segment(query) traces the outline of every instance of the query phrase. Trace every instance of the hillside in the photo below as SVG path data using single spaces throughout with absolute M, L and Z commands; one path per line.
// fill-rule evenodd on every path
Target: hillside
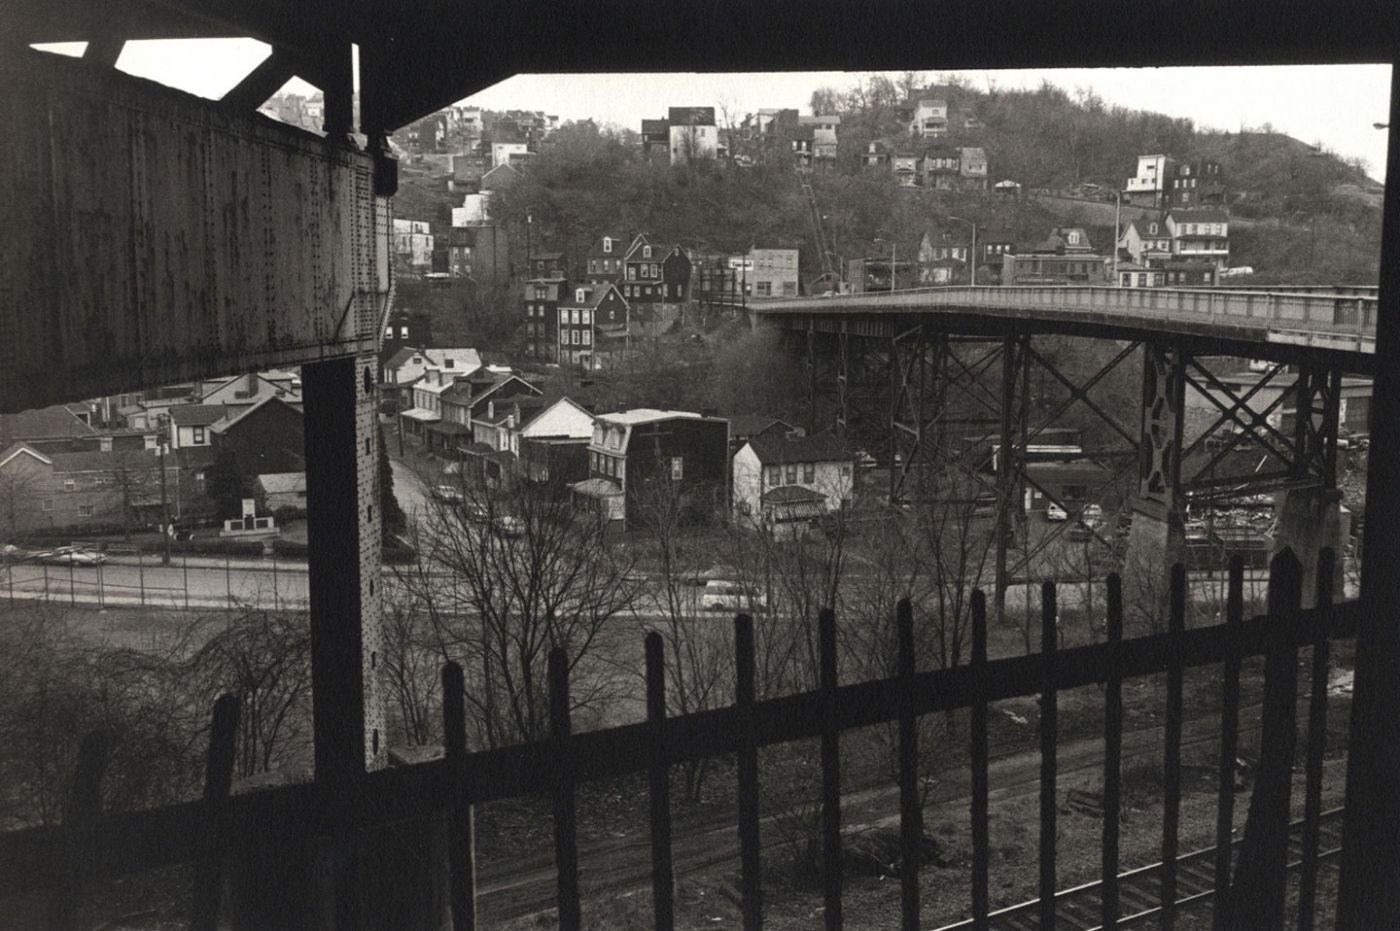
M 1254 266 L 1259 282 L 1374 281 L 1378 278 L 1380 210 L 1364 167 L 1272 130 L 1229 132 L 1198 130 L 1190 120 L 1108 106 L 1091 92 L 1069 93 L 1046 82 L 1036 91 L 979 90 L 953 82 L 937 88 L 949 103 L 951 145 L 981 145 L 988 153 L 992 179 L 1012 178 L 1028 189 L 1063 189 L 1088 181 L 1115 190 L 1135 171 L 1138 154 L 1163 151 L 1179 158 L 1210 158 L 1221 162 L 1229 192 L 1246 195 L 1232 205 L 1232 264 Z M 821 272 L 808 202 L 786 152 L 770 150 L 751 167 L 706 162 L 679 167 L 648 162 L 626 137 L 588 121 L 561 126 L 520 183 L 494 196 L 493 213 L 517 243 L 526 241 L 525 216 L 532 215 L 531 245 L 565 250 L 578 263 L 596 236 L 644 231 L 655 241 L 679 242 L 704 251 L 733 252 L 753 245 L 802 249 L 802 278 L 809 282 Z M 831 249 L 841 259 L 886 254 L 892 241 L 898 254 L 910 256 L 924 230 L 940 225 L 967 230 L 947 217 L 961 217 L 1022 242 L 1040 240 L 1054 224 L 1084 225 L 1104 252 L 1112 239 L 1113 204 L 1034 197 L 1018 204 L 985 194 L 900 190 L 888 173 L 862 170 L 859 155 L 874 138 L 912 145 L 897 120 L 895 106 L 921 80 L 909 74 L 900 87 L 878 75 L 844 90 L 817 89 L 813 106 L 842 115 L 837 171 L 815 173 L 812 183 Z M 404 164 L 397 215 L 430 220 L 443 232 L 461 195 L 448 193 L 441 172 Z M 1139 211 L 1125 207 L 1124 223 Z

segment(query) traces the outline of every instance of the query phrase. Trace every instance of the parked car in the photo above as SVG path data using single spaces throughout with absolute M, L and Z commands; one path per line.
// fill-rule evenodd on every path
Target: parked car
M 525 521 L 519 517 L 508 515 L 497 515 L 492 522 L 492 529 L 501 536 L 518 536 L 524 533 L 526 528 Z
M 1068 519 L 1068 513 L 1062 506 L 1050 501 L 1047 505 L 1045 515 L 1047 521 L 1054 522 L 1064 521 Z
M 433 497 L 441 501 L 455 503 L 463 500 L 463 496 L 460 490 L 452 485 L 444 484 L 439 484 L 433 490 Z
M 1097 526 L 1103 523 L 1104 519 L 1102 506 L 1096 503 L 1092 503 L 1085 506 L 1082 510 L 1080 516 L 1081 521 L 1091 526 Z
M 766 610 L 766 596 L 753 592 L 740 583 L 733 580 L 711 579 L 706 584 L 700 600 L 701 609 L 707 611 L 745 611 L 760 612 Z
M 100 552 L 72 547 L 61 547 L 43 554 L 39 558 L 47 564 L 89 567 L 101 565 L 107 561 L 106 555 Z

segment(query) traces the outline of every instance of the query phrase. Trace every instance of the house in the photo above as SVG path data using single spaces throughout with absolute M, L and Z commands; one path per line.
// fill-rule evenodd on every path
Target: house
M 570 486 L 581 502 L 595 509 L 602 519 L 633 529 L 644 525 L 653 508 L 678 506 L 688 521 L 704 522 L 721 517 L 727 511 L 729 470 L 728 421 L 691 412 L 642 408 L 597 416 L 589 449 L 589 478 Z
M 256 476 L 253 485 L 254 494 L 257 501 L 258 514 L 272 514 L 279 511 L 289 511 L 305 512 L 307 504 L 306 479 L 304 470 L 296 472 L 260 474 Z
M 667 119 L 642 119 L 641 124 L 641 140 L 644 155 L 648 157 L 663 155 L 669 157 L 670 145 L 670 128 Z
M 934 146 L 925 150 L 919 166 L 923 185 L 931 189 L 944 190 L 953 190 L 959 186 L 960 170 L 960 150 L 949 146 Z
M 428 313 L 402 310 L 394 310 L 386 323 L 384 339 L 380 343 L 379 358 L 381 370 L 387 360 L 391 358 L 402 348 L 431 345 L 433 341 L 431 333 L 431 319 Z
M 525 351 L 528 358 L 553 362 L 558 360 L 559 305 L 569 290 L 568 282 L 562 279 L 535 279 L 527 281 L 522 285 L 523 303 L 526 317 L 525 332 Z
M 490 158 L 493 168 L 511 165 L 512 159 L 522 155 L 529 155 L 529 145 L 523 141 L 514 141 L 504 140 L 490 142 Z
M 624 257 L 624 276 L 621 295 L 630 303 L 683 303 L 688 300 L 691 265 L 687 252 L 678 246 L 650 242 L 644 234 L 638 234 Z
M 1126 201 L 1134 205 L 1154 207 L 1164 207 L 1168 181 L 1176 161 L 1165 154 L 1138 155 L 1137 174 L 1126 181 L 1123 193 Z
M 903 187 L 918 187 L 922 181 L 920 169 L 922 161 L 922 154 L 907 150 L 901 150 L 893 153 L 890 158 L 891 170 L 898 184 Z
M 866 168 L 874 168 L 889 165 L 891 158 L 890 148 L 882 141 L 873 141 L 868 143 L 866 151 L 861 155 L 862 163 Z
M 497 450 L 520 456 L 522 443 L 529 440 L 548 440 L 576 444 L 580 462 L 584 462 L 583 451 L 592 436 L 594 416 L 577 403 L 567 398 L 548 398 L 527 393 L 521 393 L 507 398 L 488 398 L 486 412 L 473 422 L 473 439 Z
M 1054 227 L 1046 241 L 1039 246 L 1040 251 L 1052 251 L 1058 254 L 1089 254 L 1094 252 L 1094 248 L 1086 231 L 1079 227 Z
M 238 414 L 211 426 L 212 444 L 215 453 L 224 449 L 231 449 L 241 474 L 248 477 L 269 473 L 299 472 L 305 469 L 304 434 L 304 417 L 301 410 L 280 398 L 267 397 Z
M 614 282 L 623 279 L 623 258 L 630 244 L 622 237 L 605 234 L 594 242 L 587 255 L 587 267 L 586 280 L 590 283 Z
M 7 448 L 16 443 L 23 443 L 40 452 L 52 452 L 75 451 L 85 447 L 99 432 L 76 416 L 62 404 L 8 414 L 0 413 L 0 448 Z
M 713 107 L 670 107 L 668 111 L 667 123 L 670 160 L 672 164 L 683 164 L 692 160 L 716 158 L 718 150 L 718 134 Z
M 1165 285 L 1169 287 L 1191 288 L 1204 287 L 1216 287 L 1219 283 L 1220 268 L 1214 263 L 1209 261 L 1193 260 L 1184 261 L 1167 261 L 1162 264 Z
M 729 414 L 731 453 L 736 453 L 746 443 L 758 436 L 796 437 L 805 435 L 805 430 L 786 421 L 769 415 L 753 414 Z
M 1145 217 L 1140 217 L 1129 222 L 1118 239 L 1118 249 L 1127 253 L 1133 263 L 1146 266 L 1156 266 L 1171 259 L 1173 251 L 1171 234 L 1164 220 Z
M 597 352 L 601 333 L 620 334 L 625 340 L 630 322 L 630 305 L 616 284 L 581 284 L 570 288 L 558 307 L 557 360 L 560 364 L 580 365 L 585 368 L 598 368 L 600 363 Z
M 428 222 L 397 218 L 393 220 L 394 232 L 395 272 L 408 275 L 421 275 L 431 270 L 433 247 L 433 237 Z
M 1011 232 L 993 227 L 978 230 L 977 250 L 979 269 L 984 266 L 991 268 L 995 273 L 1000 273 L 1004 256 L 1015 253 L 1015 240 Z M 979 282 L 983 281 L 979 273 Z
M 961 147 L 959 151 L 959 168 L 960 188 L 968 190 L 986 190 L 988 182 L 988 165 L 985 149 L 981 147 Z
M 1117 267 L 1118 285 L 1125 288 L 1143 288 L 1162 287 L 1165 283 L 1166 275 L 1160 266 L 1150 266 L 1133 261 L 1124 262 L 1120 261 Z
M 794 163 L 799 168 L 810 168 L 813 162 L 815 146 L 815 133 L 811 127 L 798 127 L 790 133 L 790 142 Z
M 1173 256 L 1179 260 L 1196 259 L 1210 262 L 1222 270 L 1229 265 L 1229 218 L 1223 211 L 1215 208 L 1191 209 L 1174 208 L 1168 211 L 1165 218 L 1166 227 L 1171 236 Z
M 1199 159 L 1192 161 L 1182 161 L 1170 166 L 1165 193 L 1165 204 L 1178 207 L 1221 206 L 1226 202 L 1226 192 L 1222 167 L 1219 162 L 1208 159 Z
M 44 452 L 23 441 L 0 450 L 0 536 L 65 530 L 94 532 L 127 528 L 159 518 L 162 461 L 165 469 L 166 505 L 172 517 L 180 515 L 182 503 L 195 493 L 188 487 L 181 487 L 180 473 L 173 457 L 157 457 L 143 451 Z
M 809 128 L 812 133 L 812 156 L 815 161 L 829 164 L 836 160 L 838 148 L 838 135 L 841 119 L 840 115 L 814 115 L 798 117 L 799 126 Z
M 565 253 L 547 251 L 531 255 L 527 261 L 527 278 L 532 279 L 563 280 L 568 278 L 568 261 Z
M 953 259 L 963 264 L 969 260 L 971 250 L 969 242 L 955 238 L 951 230 L 926 230 L 921 239 L 917 254 L 920 266 L 939 259 Z M 920 280 L 924 278 L 921 273 Z
M 1009 179 L 1005 179 L 992 185 L 993 193 L 1015 199 L 1020 200 L 1022 186 L 1018 183 Z
M 214 403 L 210 404 L 199 403 L 171 407 L 169 413 L 169 438 L 170 448 L 175 450 L 213 445 L 212 427 L 232 414 L 223 404 Z M 264 395 L 265 400 L 273 395 Z
M 768 434 L 752 437 L 734 456 L 732 470 L 734 515 L 737 523 L 766 531 L 780 540 L 798 536 L 815 521 L 828 513 L 849 507 L 853 496 L 855 465 L 854 456 L 842 438 L 834 434 L 826 433 L 807 437 L 794 437 Z
M 268 396 L 279 397 L 299 408 L 302 404 L 302 383 L 298 373 L 278 370 L 269 370 L 264 372 L 252 372 L 233 377 L 209 380 L 199 383 L 198 403 L 205 405 L 223 405 L 230 408 L 229 417 Z
M 403 347 L 387 359 L 382 366 L 378 385 L 381 401 L 393 401 L 397 412 L 413 406 L 412 386 L 421 378 L 428 369 L 436 367 L 450 372 L 468 375 L 481 367 L 482 361 L 478 351 L 472 348 L 421 348 Z
M 465 378 L 467 373 L 450 370 L 431 365 L 425 367 L 421 376 L 411 384 L 412 406 L 400 412 L 399 421 L 401 432 L 427 443 L 429 451 L 433 449 L 434 438 L 427 433 L 429 427 L 443 420 L 442 395 L 461 378 Z
M 920 137 L 937 139 L 947 135 L 948 129 L 948 105 L 944 98 L 920 98 L 913 105 L 912 117 L 908 125 L 909 133 Z
M 748 293 L 756 299 L 797 296 L 799 292 L 799 249 L 751 248 L 747 254 L 744 269 Z
M 467 278 L 483 285 L 490 285 L 509 278 L 511 274 L 509 245 L 507 233 L 495 223 L 481 222 L 453 226 L 448 232 L 448 273 L 450 277 Z

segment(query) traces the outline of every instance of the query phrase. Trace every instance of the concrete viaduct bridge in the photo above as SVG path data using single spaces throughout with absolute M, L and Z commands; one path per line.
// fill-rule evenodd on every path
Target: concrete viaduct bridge
M 1108 464 L 1097 487 L 1084 488 L 1087 499 L 1115 492 L 1131 502 L 1133 518 L 1123 570 L 1149 604 L 1165 597 L 1165 568 L 1184 557 L 1187 508 L 1226 498 L 1274 494 L 1276 514 L 1273 548 L 1291 547 L 1311 566 L 1320 548 L 1345 544 L 1337 477 L 1338 434 L 1343 397 L 1370 390 L 1362 376 L 1373 374 L 1377 300 L 1373 288 L 1337 286 L 1275 291 L 1247 289 L 1128 289 L 1108 287 L 944 287 L 766 302 L 749 308 L 758 324 L 779 328 L 807 364 L 811 429 L 836 426 L 888 471 L 888 500 L 895 505 L 950 496 L 994 502 L 1001 530 L 996 536 L 996 610 L 1003 616 L 1008 585 L 1037 572 L 1034 561 L 1068 524 L 1012 554 L 1018 504 L 1029 491 L 1074 513 L 1075 506 L 1026 467 L 1032 460 L 1088 458 Z M 1052 442 L 1063 414 L 1075 407 L 1090 409 L 1098 443 L 1082 448 Z M 1105 341 L 1089 349 L 1092 365 L 1067 366 L 1063 350 L 1065 339 Z M 1265 364 L 1242 379 L 1224 373 L 1245 357 Z M 1108 544 L 1112 530 L 1094 530 Z

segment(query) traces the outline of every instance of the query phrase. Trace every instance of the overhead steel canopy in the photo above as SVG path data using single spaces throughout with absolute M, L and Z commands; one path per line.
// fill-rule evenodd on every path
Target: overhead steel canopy
M 700 0 L 668 3 L 655 0 L 414 0 L 8 0 L 0 6 L 0 37 L 24 42 L 246 36 L 267 42 L 299 59 L 305 76 L 353 42 L 360 46 L 362 100 L 366 119 L 389 131 L 511 75 L 530 72 L 937 69 L 1390 61 L 1400 43 L 1400 22 L 1391 3 L 1359 0 L 1281 6 L 1260 0 L 1147 2 L 1092 0 L 1046 5 L 1014 0 L 879 3 L 823 0 Z

